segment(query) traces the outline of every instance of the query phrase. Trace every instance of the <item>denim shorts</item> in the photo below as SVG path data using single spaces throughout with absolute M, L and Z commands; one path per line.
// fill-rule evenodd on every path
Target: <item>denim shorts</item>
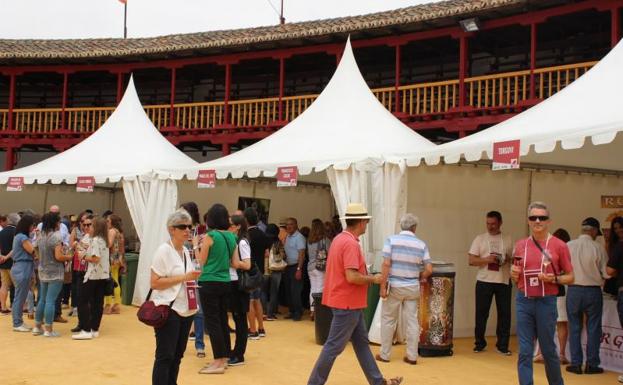
M 261 299 L 262 290 L 263 289 L 259 288 L 251 292 L 250 293 L 250 299 L 253 300 L 257 300 Z

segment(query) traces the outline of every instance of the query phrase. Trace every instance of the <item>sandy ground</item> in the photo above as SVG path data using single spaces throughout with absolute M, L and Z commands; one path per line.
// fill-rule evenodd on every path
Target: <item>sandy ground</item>
M 99 339 L 87 341 L 75 341 L 70 338 L 70 328 L 75 326 L 76 318 L 71 318 L 69 323 L 56 325 L 60 338 L 35 337 L 28 333 L 11 332 L 11 316 L 0 317 L 0 385 L 44 385 L 48 384 L 77 385 L 91 384 L 96 385 L 133 385 L 150 384 L 155 344 L 153 330 L 137 321 L 134 307 L 123 307 L 121 315 L 104 315 Z M 199 375 L 198 370 L 207 363 L 210 356 L 209 341 L 206 336 L 208 359 L 196 358 L 193 342 L 189 342 L 186 355 L 182 362 L 178 383 L 186 385 L 203 384 L 252 385 L 305 384 L 321 348 L 315 344 L 313 323 L 306 319 L 296 323 L 284 320 L 266 323 L 267 337 L 256 341 L 249 341 L 246 357 L 246 365 L 229 368 L 224 375 Z M 490 350 L 476 355 L 471 352 L 472 339 L 459 339 L 455 341 L 454 357 L 420 358 L 416 366 L 407 365 L 402 360 L 405 346 L 395 346 L 391 363 L 378 363 L 385 376 L 405 376 L 405 384 L 455 384 L 459 385 L 470 384 L 488 385 L 517 384 L 516 367 L 517 354 L 507 357 Z M 344 385 L 367 384 L 365 379 L 350 345 L 337 360 L 327 383 Z M 613 373 L 598 375 L 575 375 L 562 371 L 566 384 L 615 384 L 617 375 Z M 543 365 L 535 365 L 535 384 L 546 384 Z M 379 348 L 372 345 L 372 350 L 375 355 Z M 511 348 L 516 351 L 514 339 Z M 32 326 L 32 320 L 25 321 Z

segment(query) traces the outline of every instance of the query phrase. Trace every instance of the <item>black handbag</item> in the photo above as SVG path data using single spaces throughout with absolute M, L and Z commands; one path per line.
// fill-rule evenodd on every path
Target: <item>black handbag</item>
M 238 287 L 240 291 L 251 292 L 261 287 L 263 282 L 263 276 L 260 271 L 257 267 L 255 263 L 253 263 L 250 270 L 238 270 Z
M 109 278 L 105 280 L 104 295 L 106 296 L 110 296 L 114 295 L 114 289 L 119 286 L 118 285 L 116 281 L 110 276 L 109 277 Z
M 562 284 L 557 284 L 558 288 L 557 298 L 558 297 L 564 297 L 566 294 L 566 289 L 564 285 Z M 537 247 L 543 254 L 545 253 L 543 249 L 537 241 L 536 241 L 533 236 L 532 239 L 534 243 Z M 554 271 L 555 276 L 559 276 L 559 273 L 556 268 L 554 264 L 552 262 L 551 266 Z

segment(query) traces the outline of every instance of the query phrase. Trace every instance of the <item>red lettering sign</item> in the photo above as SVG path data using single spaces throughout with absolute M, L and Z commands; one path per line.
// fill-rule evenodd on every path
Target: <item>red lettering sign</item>
M 197 187 L 201 189 L 202 188 L 215 188 L 216 182 L 216 174 L 215 170 L 200 170 L 198 175 L 197 182 Z
M 292 187 L 297 186 L 298 170 L 296 166 L 289 167 L 279 167 L 277 171 L 277 187 Z
M 83 176 L 77 178 L 76 191 L 79 192 L 93 192 L 94 190 L 95 181 L 94 177 L 90 176 Z
M 21 192 L 24 184 L 24 178 L 22 177 L 9 177 L 7 185 L 7 191 L 16 192 Z
M 512 140 L 514 141 L 496 142 L 493 146 L 493 157 L 492 170 L 519 169 L 520 165 L 520 140 Z

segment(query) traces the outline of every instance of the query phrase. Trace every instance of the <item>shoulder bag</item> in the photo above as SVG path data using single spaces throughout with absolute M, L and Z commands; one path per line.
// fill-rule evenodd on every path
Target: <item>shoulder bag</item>
M 557 297 L 562 297 L 566 295 L 566 291 L 565 286 L 561 284 L 557 284 L 558 288 L 558 289 Z M 541 252 L 543 254 L 545 253 L 543 249 L 539 243 L 532 237 L 533 242 Z M 555 275 L 558 276 L 560 275 L 556 268 L 554 263 L 552 261 L 551 265 Z
M 324 272 L 326 269 L 326 267 L 328 251 L 326 247 L 326 239 L 323 238 L 319 243 L 318 247 L 316 252 L 315 267 L 316 270 Z
M 278 245 L 274 245 L 270 247 L 269 256 L 269 262 L 268 267 L 270 271 L 278 272 L 283 271 L 287 267 L 287 263 L 284 259 L 282 254 L 280 252 Z
M 263 281 L 263 277 L 260 271 L 257 267 L 255 263 L 252 263 L 250 270 L 245 270 L 237 269 L 238 281 L 238 290 L 246 292 L 251 292 L 261 287 Z M 221 235 L 225 241 L 230 257 L 231 258 L 233 254 L 230 248 L 229 244 L 223 235 Z

